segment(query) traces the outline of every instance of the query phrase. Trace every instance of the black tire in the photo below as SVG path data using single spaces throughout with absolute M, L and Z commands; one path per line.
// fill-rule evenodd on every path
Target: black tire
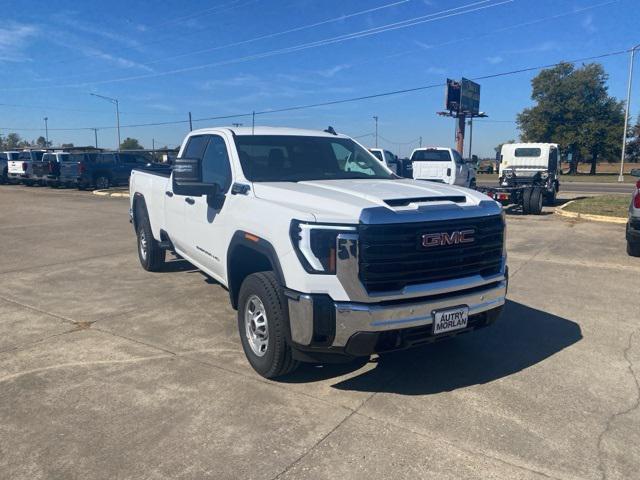
M 530 214 L 530 202 L 531 196 L 533 189 L 529 188 L 525 188 L 522 193 L 522 204 L 523 214 L 526 215 Z
M 94 179 L 93 183 L 96 189 L 108 189 L 111 185 L 111 179 L 106 175 L 97 175 Z
M 154 239 L 148 217 L 143 207 L 138 207 L 137 222 L 137 246 L 138 256 L 142 267 L 146 270 L 152 272 L 157 272 L 162 270 L 165 262 L 165 257 L 166 251 L 159 246 L 158 242 Z
M 543 193 L 541 188 L 532 188 L 529 198 L 529 213 L 535 215 L 539 215 L 542 213 L 543 201 Z
M 630 256 L 636 257 L 640 257 L 640 242 L 638 243 L 633 243 L 628 240 L 627 241 L 627 254 Z
M 275 378 L 291 372 L 298 366 L 298 362 L 292 358 L 292 350 L 287 341 L 287 316 L 286 301 L 282 288 L 273 272 L 267 271 L 252 274 L 246 277 L 240 288 L 238 304 L 238 328 L 243 349 L 250 364 L 258 374 L 266 378 Z M 256 327 L 254 320 L 245 321 L 245 317 L 250 311 L 251 302 L 255 302 L 255 297 L 259 300 L 266 315 L 266 327 L 262 330 Z M 251 329 L 255 332 L 262 332 L 262 341 L 267 344 L 262 354 L 256 353 L 249 338 Z M 266 341 L 263 337 L 266 331 Z
M 3 184 L 7 184 L 9 183 L 8 174 L 8 170 L 9 169 L 5 168 L 2 173 L 2 175 L 0 178 L 0 183 Z

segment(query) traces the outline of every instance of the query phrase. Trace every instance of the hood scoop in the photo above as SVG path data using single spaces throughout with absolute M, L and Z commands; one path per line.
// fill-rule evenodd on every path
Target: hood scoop
M 447 196 L 419 197 L 407 198 L 393 199 L 383 200 L 387 205 L 393 207 L 400 207 L 407 206 L 413 203 L 420 203 L 441 202 L 466 203 L 466 197 L 462 195 L 449 195 Z

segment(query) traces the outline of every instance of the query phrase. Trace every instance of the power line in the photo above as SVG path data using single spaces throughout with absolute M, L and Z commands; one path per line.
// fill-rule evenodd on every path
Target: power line
M 193 119 L 194 122 L 250 117 L 254 115 L 265 115 L 335 105 L 416 92 L 436 88 L 445 87 L 445 82 L 432 84 L 397 90 L 336 100 L 313 103 L 259 111 L 198 118 Z M 630 51 L 626 49 L 585 57 L 548 64 L 528 67 L 486 75 L 471 77 L 472 80 L 479 80 L 490 79 L 549 68 L 557 66 L 563 63 L 577 63 L 625 54 Z M 173 121 L 123 125 L 120 128 L 132 128 L 171 125 L 188 124 L 189 120 Z M 39 131 L 43 129 L 0 127 L 0 130 L 7 130 L 24 131 L 28 130 Z M 94 127 L 76 127 L 74 128 L 55 128 L 49 130 L 90 130 Z M 102 130 L 116 128 L 112 126 L 104 126 L 95 128 Z
M 378 34 L 399 29 L 475 12 L 513 2 L 514 0 L 503 0 L 497 3 L 486 5 L 490 0 L 482 0 L 462 6 L 444 10 L 434 13 L 361 31 L 288 47 L 228 60 L 198 65 L 165 71 L 104 80 L 72 84 L 54 85 L 34 87 L 16 87 L 2 89 L 6 91 L 13 91 L 36 90 L 54 88 L 82 87 L 94 85 L 105 84 L 159 77 L 169 75 L 194 71 L 211 67 L 228 65 L 246 62 L 278 55 L 295 52 Z

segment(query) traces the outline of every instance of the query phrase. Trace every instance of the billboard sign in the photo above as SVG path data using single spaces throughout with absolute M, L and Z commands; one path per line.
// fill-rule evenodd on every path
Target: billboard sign
M 451 112 L 458 112 L 460 108 L 460 83 L 451 79 L 447 79 L 445 93 L 445 109 Z
M 460 104 L 459 111 L 468 114 L 476 115 L 479 113 L 480 103 L 480 85 L 468 79 L 462 78 L 460 85 Z

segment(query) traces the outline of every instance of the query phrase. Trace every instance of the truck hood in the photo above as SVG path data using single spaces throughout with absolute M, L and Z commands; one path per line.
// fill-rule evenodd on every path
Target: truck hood
M 490 199 L 481 193 L 465 188 L 424 181 L 406 179 L 388 180 L 370 179 L 356 180 L 327 180 L 296 182 L 262 182 L 253 184 L 254 193 L 258 198 L 312 215 L 320 222 L 359 223 L 363 209 L 376 208 L 385 209 L 392 213 L 401 213 L 420 209 L 428 214 L 429 209 L 440 209 L 445 205 L 464 207 L 478 206 L 481 201 Z

